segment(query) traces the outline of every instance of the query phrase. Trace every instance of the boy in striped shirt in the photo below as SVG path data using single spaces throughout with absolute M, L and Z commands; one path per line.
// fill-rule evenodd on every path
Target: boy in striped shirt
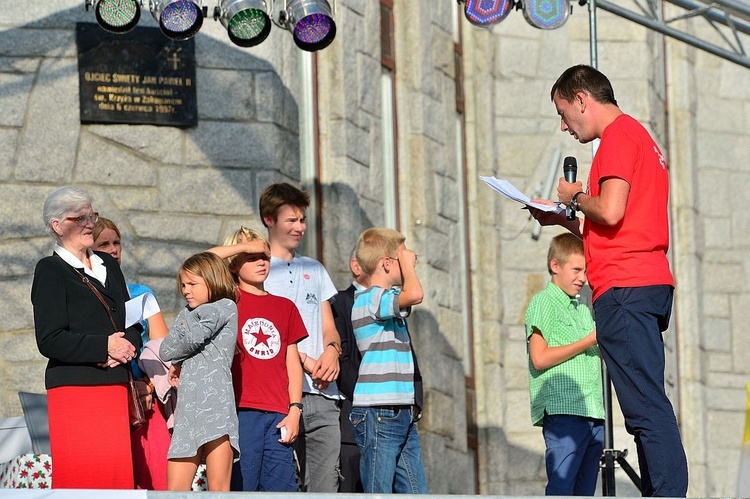
M 405 247 L 405 237 L 392 229 L 374 228 L 364 231 L 359 237 L 356 248 L 356 258 L 362 270 L 369 278 L 370 287 L 355 293 L 352 311 L 352 323 L 357 344 L 362 356 L 359 372 L 353 395 L 353 406 L 350 417 L 360 454 L 360 474 L 365 493 L 401 493 L 428 494 L 421 453 L 421 446 L 416 424 L 418 416 L 415 404 L 414 377 L 414 366 L 411 343 L 405 319 L 409 314 L 411 306 L 421 303 L 424 294 L 416 273 L 416 254 Z
M 586 270 L 582 241 L 570 232 L 552 238 L 548 254 L 548 269 L 552 281 L 531 299 L 525 315 L 525 320 L 529 362 L 530 395 L 532 424 L 542 427 L 546 446 L 545 461 L 548 480 L 545 495 L 565 496 L 580 495 L 591 496 L 595 494 L 600 459 L 602 454 L 604 414 L 602 388 L 601 366 L 594 322 L 588 308 L 578 301 L 579 293 L 586 281 Z

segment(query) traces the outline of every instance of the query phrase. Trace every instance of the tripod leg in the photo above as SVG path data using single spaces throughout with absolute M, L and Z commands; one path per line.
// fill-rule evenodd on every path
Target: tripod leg
M 615 451 L 609 449 L 605 449 L 602 458 L 602 469 L 601 473 L 602 481 L 602 496 L 616 496 L 615 477 Z
M 635 470 L 631 467 L 623 455 L 619 454 L 616 458 L 617 461 L 621 467 L 626 473 L 639 491 L 642 491 L 641 484 L 641 480 L 639 476 Z

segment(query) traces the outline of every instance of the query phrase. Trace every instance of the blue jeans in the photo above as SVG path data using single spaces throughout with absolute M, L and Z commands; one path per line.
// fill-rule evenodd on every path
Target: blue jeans
M 231 490 L 236 491 L 259 491 L 292 492 L 297 492 L 296 469 L 292 445 L 279 442 L 280 429 L 275 427 L 285 416 L 284 414 L 250 409 L 238 409 L 239 431 L 240 461 L 233 464 Z
M 360 475 L 365 493 L 389 493 L 429 494 L 422 459 L 420 442 L 412 406 L 395 406 L 393 407 L 353 407 L 349 418 L 354 428 L 354 436 L 360 451 Z
M 627 431 L 634 436 L 641 475 L 643 496 L 685 497 L 688 485 L 688 472 L 686 458 L 673 408 L 664 390 L 664 377 L 665 361 L 663 339 L 661 333 L 667 328 L 671 314 L 673 287 L 666 285 L 625 288 L 612 288 L 601 295 L 594 304 L 598 344 L 608 370 L 624 416 Z
M 546 446 L 545 458 L 548 481 L 545 494 L 549 496 L 595 496 L 600 460 L 602 455 L 604 436 L 604 421 L 572 415 L 551 415 L 545 414 L 543 424 L 543 434 Z

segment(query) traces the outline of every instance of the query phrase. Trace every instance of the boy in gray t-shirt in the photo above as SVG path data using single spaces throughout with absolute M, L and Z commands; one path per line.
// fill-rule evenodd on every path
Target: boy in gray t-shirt
M 267 227 L 271 252 L 271 267 L 264 287 L 270 293 L 288 298 L 297 305 L 309 334 L 307 338 L 297 344 L 305 376 L 302 401 L 304 409 L 297 449 L 302 474 L 303 490 L 309 492 L 337 492 L 339 483 L 339 455 L 340 447 L 339 402 L 341 398 L 335 381 L 339 372 L 340 339 L 335 326 L 329 300 L 338 292 L 324 267 L 317 260 L 299 255 L 296 251 L 306 230 L 306 210 L 309 205 L 309 195 L 286 182 L 267 186 L 260 196 L 259 211 L 263 224 Z

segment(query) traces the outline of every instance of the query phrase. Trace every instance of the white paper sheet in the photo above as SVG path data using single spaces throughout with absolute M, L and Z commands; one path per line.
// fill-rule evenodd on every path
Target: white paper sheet
M 549 205 L 531 202 L 530 198 L 524 194 L 508 181 L 503 179 L 498 179 L 493 176 L 492 177 L 484 176 L 478 176 L 483 181 L 490 187 L 504 196 L 510 199 L 531 207 L 547 212 L 561 213 L 564 209 L 560 204 Z
M 161 311 L 153 294 L 149 293 L 144 293 L 126 302 L 126 322 L 125 327 L 127 328 L 138 322 L 144 320 Z

